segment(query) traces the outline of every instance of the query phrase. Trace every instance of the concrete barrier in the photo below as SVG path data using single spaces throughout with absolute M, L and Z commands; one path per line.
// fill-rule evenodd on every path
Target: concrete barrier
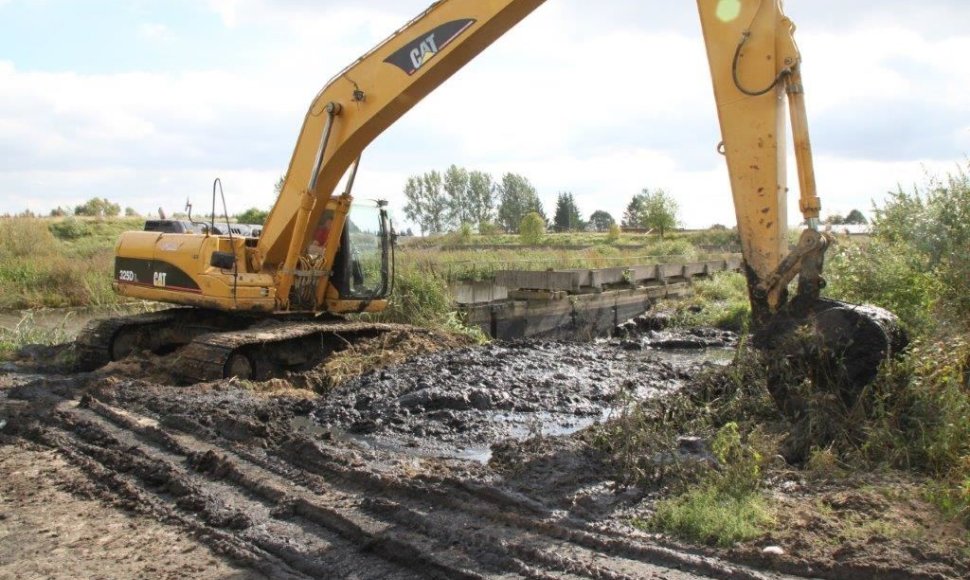
M 453 288 L 454 299 L 465 311 L 468 323 L 479 327 L 490 337 L 507 340 L 535 337 L 587 338 L 607 332 L 620 323 L 635 317 L 650 309 L 656 301 L 689 294 L 692 279 L 726 271 L 739 271 L 743 262 L 739 256 L 723 260 L 617 268 L 546 271 L 503 271 L 496 273 L 495 283 L 462 283 Z

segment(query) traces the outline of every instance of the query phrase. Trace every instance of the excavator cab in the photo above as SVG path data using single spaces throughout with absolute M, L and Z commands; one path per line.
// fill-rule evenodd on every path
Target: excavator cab
M 392 282 L 394 266 L 393 255 L 393 229 L 386 202 L 354 203 L 341 234 L 341 243 L 335 259 L 331 281 L 342 300 L 380 300 L 388 298 L 392 289 Z

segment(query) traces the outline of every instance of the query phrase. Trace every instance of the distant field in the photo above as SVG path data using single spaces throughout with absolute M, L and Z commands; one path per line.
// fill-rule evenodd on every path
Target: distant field
M 605 233 L 548 234 L 538 246 L 522 246 L 519 237 L 510 235 L 474 236 L 451 235 L 425 238 L 403 238 L 396 254 L 398 267 L 403 272 L 432 273 L 448 281 L 487 279 L 502 269 L 542 270 L 553 268 L 598 268 L 701 258 L 721 248 L 730 249 L 736 241 L 731 231 L 675 233 L 663 240 L 647 234 L 624 234 L 610 241 Z M 120 299 L 110 290 L 114 249 L 118 236 L 124 231 L 142 229 L 144 218 L 0 218 L 0 310 L 85 306 L 106 306 L 119 303 Z

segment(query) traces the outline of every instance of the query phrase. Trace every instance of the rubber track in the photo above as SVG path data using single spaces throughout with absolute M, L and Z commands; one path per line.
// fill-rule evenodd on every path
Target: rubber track
M 291 322 L 273 321 L 261 327 L 237 331 L 209 333 L 199 336 L 179 352 L 180 372 L 185 379 L 197 382 L 223 379 L 225 366 L 232 354 L 242 349 L 254 347 L 261 349 L 285 348 L 287 342 L 299 340 L 315 334 L 339 336 L 351 344 L 356 336 L 371 334 L 379 334 L 396 330 L 416 331 L 413 327 L 391 324 L 346 322 L 339 321 L 317 322 Z
M 180 314 L 189 311 L 185 309 L 171 309 L 165 311 L 109 318 L 109 319 L 93 321 L 87 324 L 78 336 L 75 342 L 79 368 L 83 371 L 91 371 L 101 367 L 111 362 L 110 347 L 113 338 L 122 328 L 173 323 Z

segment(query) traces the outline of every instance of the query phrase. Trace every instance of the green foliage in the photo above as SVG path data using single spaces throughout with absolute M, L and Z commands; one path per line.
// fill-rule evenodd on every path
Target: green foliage
M 471 223 L 475 218 L 472 209 L 470 186 L 470 177 L 467 170 L 452 164 L 446 171 L 443 178 L 443 188 L 448 197 L 447 203 L 448 207 L 448 225 Z
M 520 237 L 523 244 L 528 245 L 536 245 L 541 242 L 545 233 L 545 221 L 540 214 L 533 212 L 526 215 L 521 221 L 519 227 Z
M 720 429 L 711 444 L 712 453 L 717 460 L 722 469 L 715 478 L 717 483 L 717 489 L 724 493 L 737 497 L 742 497 L 760 488 L 761 482 L 761 471 L 762 455 L 752 446 L 743 443 L 737 422 L 729 422 Z
M 412 265 L 397 269 L 389 308 L 378 314 L 368 316 L 377 321 L 408 324 L 466 334 L 481 342 L 487 339 L 479 329 L 465 326 L 458 316 L 453 307 L 451 294 L 446 280 L 436 273 Z
M 553 224 L 555 231 L 562 232 L 580 231 L 585 229 L 585 224 L 582 220 L 578 207 L 575 202 L 573 194 L 568 192 L 559 193 Z
M 606 241 L 611 244 L 617 242 L 620 238 L 621 233 L 621 229 L 619 225 L 615 223 L 611 223 L 608 228 L 608 232 L 607 234 Z
M 491 221 L 484 221 L 479 223 L 478 227 L 479 231 L 479 234 L 483 236 L 491 236 L 496 235 L 501 233 L 501 227 L 493 222 Z
M 662 239 L 666 232 L 677 227 L 679 206 L 674 198 L 661 189 L 650 191 L 645 189 L 643 193 L 644 203 L 640 221 L 646 227 L 659 232 Z
M 739 542 L 761 538 L 775 522 L 775 516 L 762 495 L 753 493 L 737 496 L 724 493 L 714 485 L 706 485 L 691 490 L 675 498 L 660 501 L 657 505 L 655 514 L 647 526 L 650 530 L 667 532 L 687 540 L 727 547 Z
M 74 214 L 78 216 L 99 217 L 117 217 L 121 212 L 121 208 L 119 204 L 113 203 L 104 198 L 97 198 L 95 197 L 80 205 L 75 208 Z
M 854 208 L 846 217 L 843 224 L 852 225 L 865 225 L 869 223 L 868 221 L 862 212 Z
M 508 173 L 503 176 L 502 182 L 498 189 L 500 200 L 498 211 L 498 222 L 508 233 L 519 233 L 519 227 L 526 215 L 533 212 L 541 215 L 544 224 L 546 217 L 535 188 L 524 176 Z
M 668 231 L 677 227 L 679 206 L 674 198 L 661 189 L 652 190 L 644 188 L 641 193 L 634 196 L 624 214 L 623 225 L 632 228 L 639 228 L 655 230 L 663 238 Z
M 496 187 L 490 174 L 479 171 L 471 171 L 468 175 L 468 199 L 471 223 L 488 224 L 494 222 L 496 201 Z
M 611 226 L 615 225 L 615 221 L 611 214 L 605 211 L 600 210 L 593 212 L 590 217 L 590 223 L 595 231 L 600 232 L 605 232 L 609 231 Z
M 872 223 L 872 238 L 869 243 L 847 244 L 837 250 L 831 261 L 832 295 L 844 300 L 874 303 L 894 311 L 913 329 L 922 334 L 931 333 L 940 320 L 948 317 L 965 325 L 970 324 L 970 292 L 966 291 L 970 273 L 970 198 L 970 179 L 965 171 L 959 171 L 943 180 L 931 179 L 925 186 L 910 193 L 901 189 L 892 193 L 883 206 L 874 208 Z
M 37 324 L 33 313 L 28 312 L 23 315 L 18 323 L 12 327 L 0 326 L 0 359 L 8 359 L 23 347 L 29 345 L 44 345 L 49 346 L 66 343 L 72 338 L 71 334 L 67 329 L 71 320 L 71 314 L 66 315 L 59 324 L 47 327 Z
M 238 223 L 246 224 L 263 225 L 268 217 L 269 212 L 253 207 L 237 215 L 236 219 Z
M 12 218 L 0 220 L 0 257 L 7 258 L 21 259 L 25 258 L 40 259 L 53 255 L 56 251 L 56 240 L 44 220 L 33 218 Z
M 446 232 L 449 226 L 449 197 L 445 191 L 442 175 L 436 171 L 432 171 L 421 176 L 413 176 L 408 179 L 404 191 L 407 202 L 404 210 L 407 218 L 412 221 L 418 223 L 423 233 L 438 234 Z
M 695 281 L 693 286 L 694 290 L 693 296 L 682 301 L 676 305 L 674 323 L 679 326 L 688 327 L 708 326 L 738 332 L 748 329 L 751 319 L 751 312 L 746 279 L 742 274 L 730 272 L 716 274 L 709 279 Z
M 90 235 L 90 230 L 86 222 L 72 217 L 59 221 L 55 221 L 50 224 L 49 228 L 55 237 L 61 240 L 76 240 Z
M 910 245 L 898 242 L 875 239 L 868 243 L 848 241 L 840 243 L 830 254 L 826 269 L 829 286 L 828 293 L 835 298 L 853 303 L 872 303 L 888 309 L 896 314 L 910 330 L 920 333 L 927 332 L 936 324 L 937 318 L 934 312 L 942 291 L 940 279 L 926 267 L 923 257 L 914 251 Z
M 72 218 L 62 221 L 56 221 L 28 218 L 0 219 L 0 308 L 7 309 L 115 304 L 120 300 L 111 289 L 111 272 L 117 235 L 122 231 L 139 227 L 142 222 L 129 220 L 86 220 Z

